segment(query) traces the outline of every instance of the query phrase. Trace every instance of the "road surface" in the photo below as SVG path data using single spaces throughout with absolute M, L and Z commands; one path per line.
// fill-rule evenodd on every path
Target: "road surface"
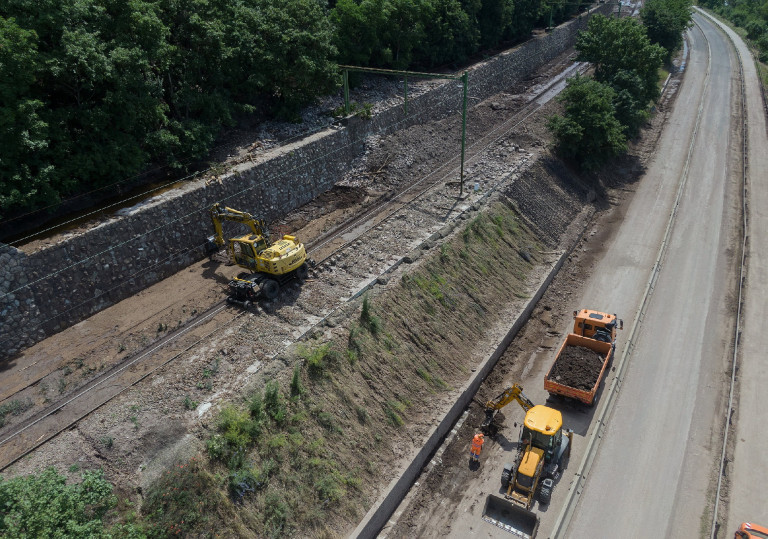
M 636 274 L 638 256 L 630 245 L 658 248 L 657 219 L 664 220 L 663 214 L 652 210 L 664 208 L 681 185 L 679 204 L 659 273 L 632 348 L 629 368 L 566 536 L 575 538 L 610 537 L 626 538 L 708 536 L 720 455 L 722 416 L 728 393 L 728 373 L 733 331 L 740 235 L 741 148 L 738 121 L 740 89 L 735 84 L 739 66 L 729 41 L 708 18 L 695 14 L 696 26 L 688 32 L 690 59 L 674 113 L 615 243 L 615 255 L 609 254 L 601 265 L 615 268 L 606 274 L 615 287 L 602 286 L 592 280 L 584 296 L 584 304 L 622 305 L 626 310 L 636 309 L 636 286 L 649 280 Z M 701 119 L 693 137 L 690 122 Z

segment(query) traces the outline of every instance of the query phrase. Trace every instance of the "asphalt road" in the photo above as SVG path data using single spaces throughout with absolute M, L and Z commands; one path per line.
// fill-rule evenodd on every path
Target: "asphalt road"
M 730 349 L 734 327 L 735 291 L 738 278 L 735 269 L 740 241 L 740 160 L 739 133 L 734 131 L 731 119 L 736 119 L 738 88 L 731 85 L 739 70 L 728 39 L 707 19 L 696 13 L 696 26 L 688 32 L 690 56 L 676 105 L 652 161 L 612 245 L 594 273 L 605 279 L 591 279 L 584 290 L 583 305 L 625 313 L 625 324 L 630 325 L 640 306 L 640 295 L 650 276 L 650 269 L 659 250 L 675 200 L 679 200 L 661 262 L 661 267 L 633 344 L 628 371 L 566 536 L 575 538 L 612 537 L 628 538 L 708 536 L 720 455 L 722 416 L 728 393 Z
M 768 431 L 765 427 L 766 414 L 764 404 L 768 379 L 768 362 L 765 357 L 768 346 L 768 333 L 764 328 L 768 317 L 768 256 L 768 178 L 765 174 L 768 169 L 768 139 L 764 106 L 754 64 L 743 41 L 729 29 L 724 28 L 735 43 L 744 61 L 748 146 L 748 164 L 747 181 L 749 200 L 747 216 L 749 237 L 746 281 L 738 375 L 738 401 L 735 430 L 729 434 L 735 442 L 732 465 L 726 468 L 726 476 L 731 480 L 728 491 L 729 499 L 726 530 L 719 536 L 728 538 L 741 522 L 749 521 L 768 526 Z

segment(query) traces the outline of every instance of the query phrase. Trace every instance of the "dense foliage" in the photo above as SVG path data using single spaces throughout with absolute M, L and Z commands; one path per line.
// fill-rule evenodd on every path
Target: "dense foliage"
M 634 136 L 647 117 L 646 110 L 650 102 L 659 97 L 658 71 L 662 66 L 666 53 L 661 46 L 651 43 L 644 26 L 633 18 L 612 19 L 598 15 L 591 18 L 587 32 L 583 32 L 577 37 L 578 60 L 591 62 L 595 68 L 594 79 L 611 87 L 615 91 L 614 101 L 617 117 L 625 127 L 628 135 Z
M 315 0 L 277 0 L 245 2 L 214 0 L 133 0 L 122 2 L 111 0 L 7 0 L 0 9 L 0 129 L 0 214 L 14 208 L 30 208 L 50 204 L 65 196 L 131 176 L 152 160 L 176 164 L 205 155 L 222 125 L 230 124 L 235 116 L 257 106 L 289 111 L 335 86 L 332 34 L 323 9 Z
M 729 20 L 746 31 L 746 37 L 759 49 L 759 58 L 761 62 L 768 62 L 768 0 L 702 0 L 698 3 L 703 7 L 711 9 L 720 15 Z
M 67 484 L 65 476 L 61 475 L 52 467 L 35 475 L 21 476 L 5 481 L 0 477 L 0 537 L 56 537 L 81 538 L 104 537 L 110 536 L 105 529 L 102 520 L 106 512 L 117 504 L 116 498 L 112 493 L 112 486 L 103 477 L 100 471 L 84 472 L 80 483 Z M 126 535 L 130 535 L 129 530 L 123 529 Z
M 558 141 L 560 151 L 563 156 L 579 163 L 586 169 L 594 169 L 603 164 L 605 160 L 626 151 L 626 140 L 622 126 L 616 117 L 613 102 L 615 93 L 609 86 L 587 77 L 578 76 L 568 79 L 567 87 L 558 98 L 565 106 L 565 116 L 554 115 L 549 122 L 549 126 Z
M 646 0 L 641 11 L 641 17 L 649 38 L 652 42 L 661 45 L 667 52 L 667 60 L 678 49 L 682 46 L 683 32 L 692 24 L 691 7 L 691 0 Z
M 131 178 L 152 163 L 179 167 L 206 156 L 222 128 L 251 113 L 296 118 L 298 108 L 339 86 L 337 63 L 400 69 L 425 68 L 464 61 L 477 51 L 528 37 L 536 21 L 563 20 L 581 8 L 578 3 L 561 1 L 545 5 L 539 0 L 293 0 L 6 0 L 0 7 L 0 219 L 20 212 L 54 205 L 64 198 Z
M 632 18 L 613 19 L 598 15 L 591 17 L 587 30 L 577 37 L 578 60 L 592 62 L 594 69 L 594 81 L 579 77 L 571 81 L 560 99 L 565 105 L 565 116 L 555 116 L 550 121 L 549 126 L 555 137 L 558 150 L 565 157 L 586 168 L 597 168 L 608 159 L 626 150 L 626 139 L 635 136 L 648 117 L 649 104 L 659 97 L 658 74 L 667 53 L 663 47 L 650 41 L 644 26 Z

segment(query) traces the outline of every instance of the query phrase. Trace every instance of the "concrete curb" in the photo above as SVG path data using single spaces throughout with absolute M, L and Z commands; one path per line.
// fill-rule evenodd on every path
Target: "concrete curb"
M 374 538 L 385 525 L 432 456 L 452 429 L 477 392 L 480 386 L 519 331 L 530 317 L 533 310 L 562 266 L 582 237 L 589 221 L 586 220 L 582 229 L 572 243 L 561 255 L 535 293 L 493 353 L 480 367 L 451 408 L 430 435 L 418 453 L 402 474 L 391 482 L 386 492 L 376 506 L 372 507 L 350 537 L 366 538 Z

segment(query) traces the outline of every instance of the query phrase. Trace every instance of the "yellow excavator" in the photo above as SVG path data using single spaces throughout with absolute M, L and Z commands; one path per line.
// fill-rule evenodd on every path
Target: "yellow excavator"
M 541 504 L 549 504 L 555 479 L 560 475 L 564 460 L 570 456 L 573 436 L 573 430 L 564 431 L 561 411 L 542 405 L 535 405 L 525 395 L 519 385 L 515 384 L 507 389 L 495 399 L 486 402 L 485 417 L 481 430 L 494 436 L 499 428 L 495 421 L 498 410 L 515 400 L 526 412 L 521 431 L 515 462 L 505 465 L 501 477 L 504 499 L 490 494 L 486 503 L 483 519 L 501 527 L 517 529 L 523 536 L 534 537 L 539 520 L 536 514 L 530 511 L 536 493 Z
M 215 251 L 225 246 L 232 262 L 247 271 L 241 273 L 229 283 L 229 302 L 248 308 L 261 296 L 267 299 L 274 299 L 278 294 L 281 286 L 294 279 L 304 282 L 308 274 L 308 263 L 305 247 L 296 236 L 286 235 L 271 243 L 265 221 L 253 218 L 250 214 L 216 204 L 209 210 L 215 233 L 209 240 Z M 226 221 L 244 224 L 250 229 L 251 233 L 225 240 L 222 223 Z

